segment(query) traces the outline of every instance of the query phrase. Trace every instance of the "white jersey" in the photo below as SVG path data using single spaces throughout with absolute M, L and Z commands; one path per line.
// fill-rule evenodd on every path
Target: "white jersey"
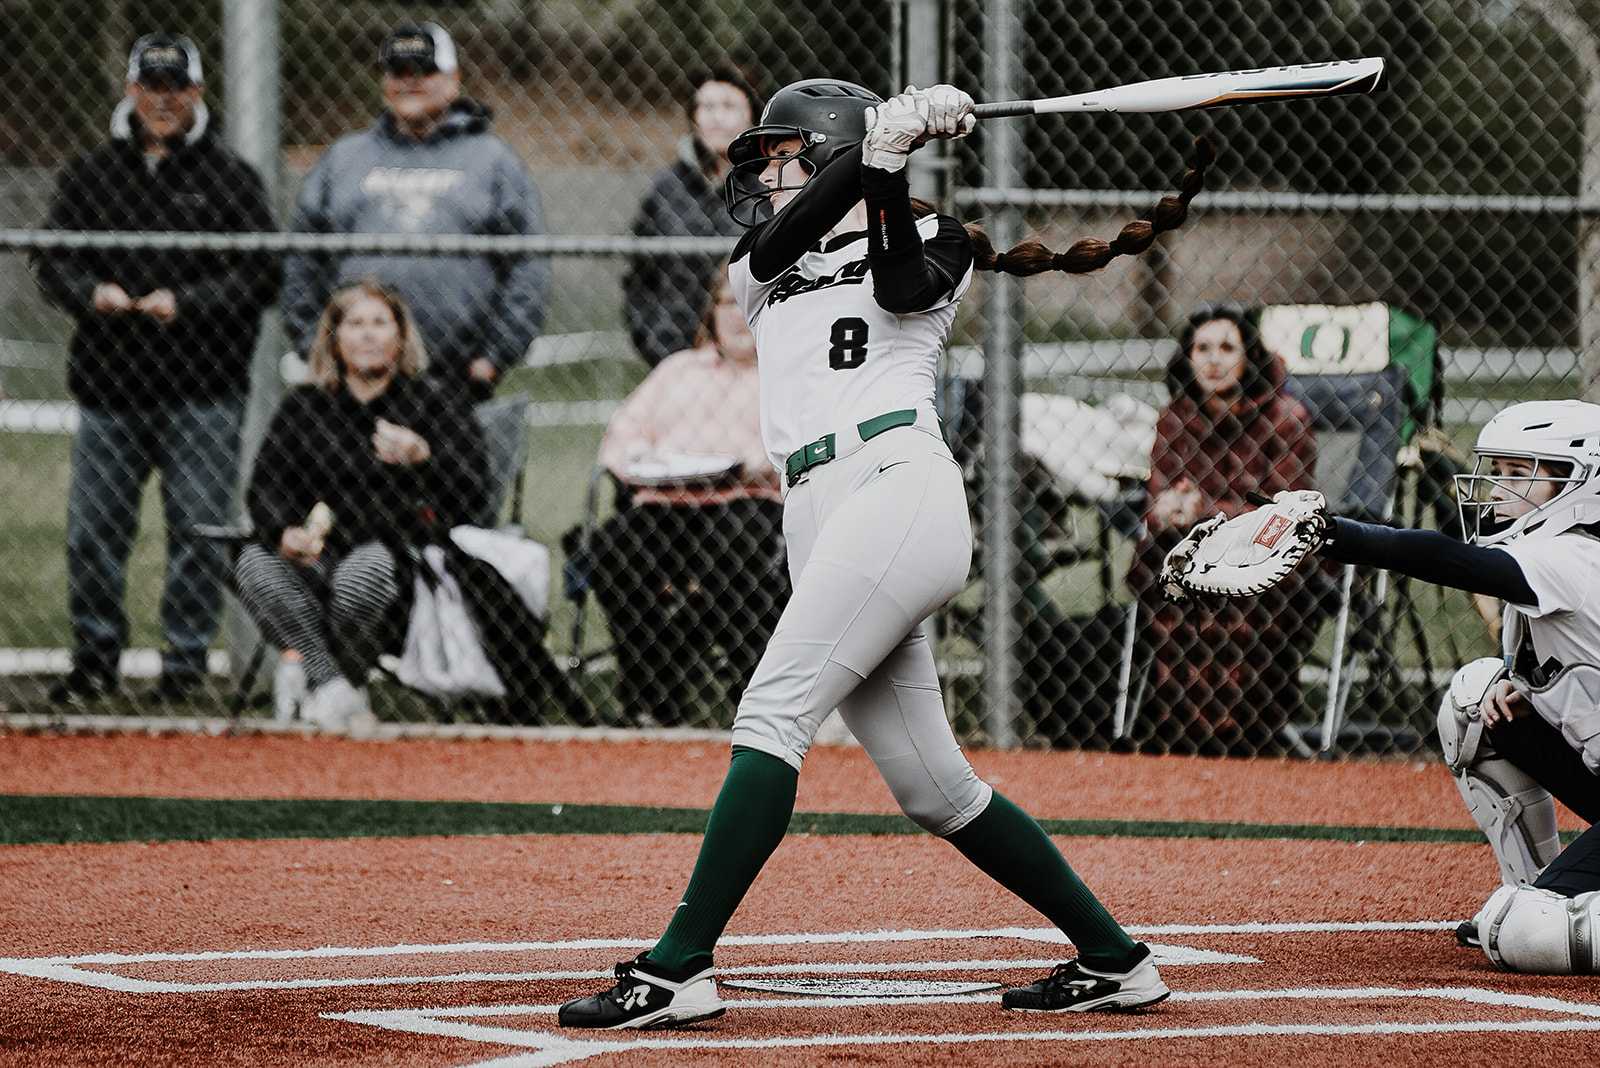
M 1540 665 L 1553 658 L 1565 665 L 1580 663 L 1600 664 L 1600 541 L 1574 531 L 1546 538 L 1516 539 L 1497 547 L 1515 558 L 1529 587 L 1538 598 L 1537 606 L 1512 605 L 1513 609 L 1526 619 L 1527 632 Z
M 788 454 L 829 433 L 842 432 L 862 421 L 891 411 L 933 405 L 938 359 L 972 276 L 971 267 L 939 304 L 916 314 L 898 315 L 882 309 L 874 299 L 867 257 L 867 233 L 861 231 L 831 236 L 772 281 L 758 281 L 751 275 L 749 255 L 740 257 L 729 268 L 732 291 L 754 334 L 758 359 L 763 442 L 774 465 L 782 472 Z M 926 242 L 938 232 L 938 217 L 930 214 L 917 221 L 918 232 Z

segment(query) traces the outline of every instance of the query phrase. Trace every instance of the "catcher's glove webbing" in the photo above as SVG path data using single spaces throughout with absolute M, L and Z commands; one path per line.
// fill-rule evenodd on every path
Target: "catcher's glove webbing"
M 1172 602 L 1182 603 L 1195 593 L 1237 598 L 1259 594 L 1279 584 L 1307 554 L 1323 546 L 1331 523 L 1324 496 L 1316 491 L 1282 491 L 1263 506 L 1229 519 L 1217 515 L 1198 524 L 1166 556 L 1160 575 L 1163 591 Z

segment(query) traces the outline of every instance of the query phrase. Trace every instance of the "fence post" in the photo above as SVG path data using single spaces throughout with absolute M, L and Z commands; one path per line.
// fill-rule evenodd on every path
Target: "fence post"
M 281 111 L 279 67 L 280 47 L 278 0 L 224 0 L 224 60 L 226 84 L 226 133 L 231 147 L 261 172 L 270 202 L 277 206 L 281 183 Z
M 946 81 L 943 67 L 944 45 L 943 25 L 945 6 L 943 0 L 905 0 L 903 7 L 903 32 L 899 51 L 903 61 L 896 73 L 896 82 L 888 91 L 897 92 L 909 83 L 924 88 Z M 909 165 L 909 179 L 912 195 L 935 204 L 943 203 L 951 160 L 946 141 L 932 141 L 914 154 Z
M 226 136 L 232 148 L 259 171 L 280 225 L 287 227 L 281 146 L 280 43 L 279 0 L 224 0 L 223 16 Z M 279 312 L 274 306 L 265 313 L 251 367 L 251 379 L 241 441 L 241 475 L 236 506 L 242 513 L 244 486 L 272 412 L 281 393 L 279 358 L 286 348 Z M 230 669 L 235 680 L 240 678 L 249 652 L 259 639 L 255 627 L 245 614 L 236 608 L 229 611 L 225 632 L 230 655 Z
M 985 581 L 984 626 L 984 724 L 992 745 L 998 748 L 1014 748 L 1018 740 L 1012 713 L 1020 706 L 1019 691 L 1022 675 L 1018 654 L 1024 600 L 1019 571 L 1017 497 L 1024 306 L 1020 282 L 1012 275 L 992 274 L 985 309 L 984 372 L 984 439 L 983 564 Z M 990 100 L 1015 99 L 1017 75 L 1013 58 L 1021 52 L 1015 0 L 997 0 L 989 6 L 985 29 L 986 62 L 984 97 Z M 996 120 L 983 129 L 984 161 L 988 185 L 999 191 L 1019 185 L 1020 133 L 1011 120 Z M 990 215 L 990 234 L 996 248 L 1002 251 L 1017 242 L 1021 230 L 1019 209 L 1005 205 Z

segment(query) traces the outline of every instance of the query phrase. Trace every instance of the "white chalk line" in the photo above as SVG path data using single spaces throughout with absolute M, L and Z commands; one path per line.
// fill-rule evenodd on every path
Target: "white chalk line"
M 350 947 L 329 946 L 303 949 L 158 952 L 139 954 L 108 953 L 28 958 L 0 958 L 0 971 L 16 964 L 82 965 L 239 960 L 283 960 L 354 957 L 407 956 L 438 954 L 548 952 L 645 949 L 655 944 L 653 939 L 583 939 L 558 941 L 468 942 Z M 1039 927 L 1004 927 L 985 929 L 936 929 L 876 930 L 724 936 L 719 946 L 833 945 L 1003 938 L 1067 945 L 1071 943 L 1058 929 Z M 1135 925 L 1124 928 L 1133 936 L 1398 932 L 1422 932 L 1454 929 L 1459 920 L 1423 921 L 1289 922 L 1264 923 Z
M 550 1015 L 557 1006 L 506 1005 L 412 1010 L 371 1010 L 321 1014 L 325 1018 L 410 1033 L 521 1047 L 532 1051 L 475 1063 L 471 1068 L 534 1068 L 633 1050 L 728 1050 L 924 1044 L 945 1045 L 1018 1042 L 1144 1041 L 1203 1038 L 1300 1036 L 1421 1035 L 1452 1033 L 1537 1033 L 1600 1031 L 1600 1005 L 1468 987 L 1400 988 L 1390 987 L 1174 992 L 1172 1002 L 1199 1002 L 1289 1000 L 1346 1001 L 1380 999 L 1428 999 L 1569 1014 L 1581 1018 L 1526 1021 L 1443 1021 L 1412 1023 L 1328 1024 L 1244 1024 L 1203 1027 L 1134 1028 L 1120 1030 L 959 1033 L 840 1034 L 755 1038 L 721 1038 L 698 1034 L 675 1037 L 641 1037 L 626 1041 L 569 1038 L 548 1031 L 487 1025 L 464 1021 L 502 1016 Z M 846 1008 L 911 999 L 798 998 L 792 999 L 737 999 L 732 1008 Z M 927 1001 L 972 1003 L 998 1000 L 992 994 Z
M 0 970 L 20 975 L 128 993 L 158 994 L 320 989 L 441 984 L 537 982 L 611 978 L 611 969 L 508 972 L 460 972 L 441 975 L 376 976 L 194 982 L 143 979 L 42 961 L 0 962 Z M 804 975 L 862 975 L 931 972 L 969 972 L 1049 969 L 1059 962 L 1059 958 L 1029 959 L 1006 958 L 921 961 L 849 962 L 807 962 L 718 968 L 718 973 L 725 976 Z M 1261 963 L 1257 958 L 1186 947 L 1151 944 L 1156 964 L 1167 966 Z
M 1408 998 L 1434 998 L 1600 1019 L 1600 1005 L 1538 995 L 1524 995 L 1473 987 L 1398 988 L 1394 987 L 1351 987 L 1213 991 L 1174 991 L 1168 999 L 1170 1003 L 1236 1001 Z M 724 990 L 724 1003 L 735 1009 L 833 1008 L 857 1006 L 1000 1003 L 1000 991 L 953 995 L 729 997 Z M 444 1006 L 398 1010 L 370 1010 L 370 1015 L 419 1015 L 439 1019 L 474 1019 L 505 1016 L 555 1016 L 559 1004 L 505 1004 L 472 1006 Z M 329 1019 L 365 1015 L 362 1011 L 322 1014 Z
M 359 958 L 479 953 L 570 952 L 647 949 L 653 942 L 641 939 L 579 939 L 511 942 L 470 942 L 353 947 L 324 946 L 306 949 L 92 954 L 35 958 L 0 958 L 0 972 L 126 993 L 164 994 L 495 982 L 532 982 L 603 978 L 610 972 L 584 969 L 507 972 L 469 971 L 438 975 L 378 976 L 213 982 L 184 982 L 143 979 L 81 967 L 88 965 Z M 793 933 L 731 936 L 721 941 L 726 946 L 836 945 L 968 940 L 994 937 L 1066 945 L 1070 942 L 1055 928 L 1004 927 L 987 929 L 928 929 Z M 1144 925 L 1127 928 L 1136 937 L 1165 935 L 1417 932 L 1451 929 L 1453 921 L 1363 921 L 1333 922 Z M 893 971 L 931 971 L 975 967 L 981 962 L 953 961 L 877 964 L 804 964 L 722 969 L 726 975 L 791 974 L 866 974 Z M 1255 957 L 1158 944 L 1152 946 L 1161 965 L 1260 963 Z M 986 967 L 1019 969 L 1049 965 L 1033 960 L 986 962 Z

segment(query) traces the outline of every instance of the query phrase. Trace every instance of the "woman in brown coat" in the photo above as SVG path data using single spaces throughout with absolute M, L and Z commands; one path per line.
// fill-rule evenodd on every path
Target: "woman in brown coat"
M 1204 306 L 1189 319 L 1166 373 L 1171 399 L 1159 417 L 1148 488 L 1145 527 L 1129 575 L 1129 586 L 1139 599 L 1144 639 L 1154 644 L 1150 684 L 1137 721 L 1145 725 L 1142 745 L 1157 750 L 1244 755 L 1280 750 L 1275 737 L 1299 703 L 1298 669 L 1315 628 L 1312 603 L 1302 579 L 1295 576 L 1266 596 L 1228 603 L 1214 612 L 1182 612 L 1164 603 L 1156 579 L 1164 555 L 1196 521 L 1219 513 L 1231 517 L 1253 507 L 1246 495 L 1313 487 L 1316 447 L 1307 410 L 1284 390 L 1285 372 L 1282 360 L 1264 349 L 1252 317 L 1241 306 Z

